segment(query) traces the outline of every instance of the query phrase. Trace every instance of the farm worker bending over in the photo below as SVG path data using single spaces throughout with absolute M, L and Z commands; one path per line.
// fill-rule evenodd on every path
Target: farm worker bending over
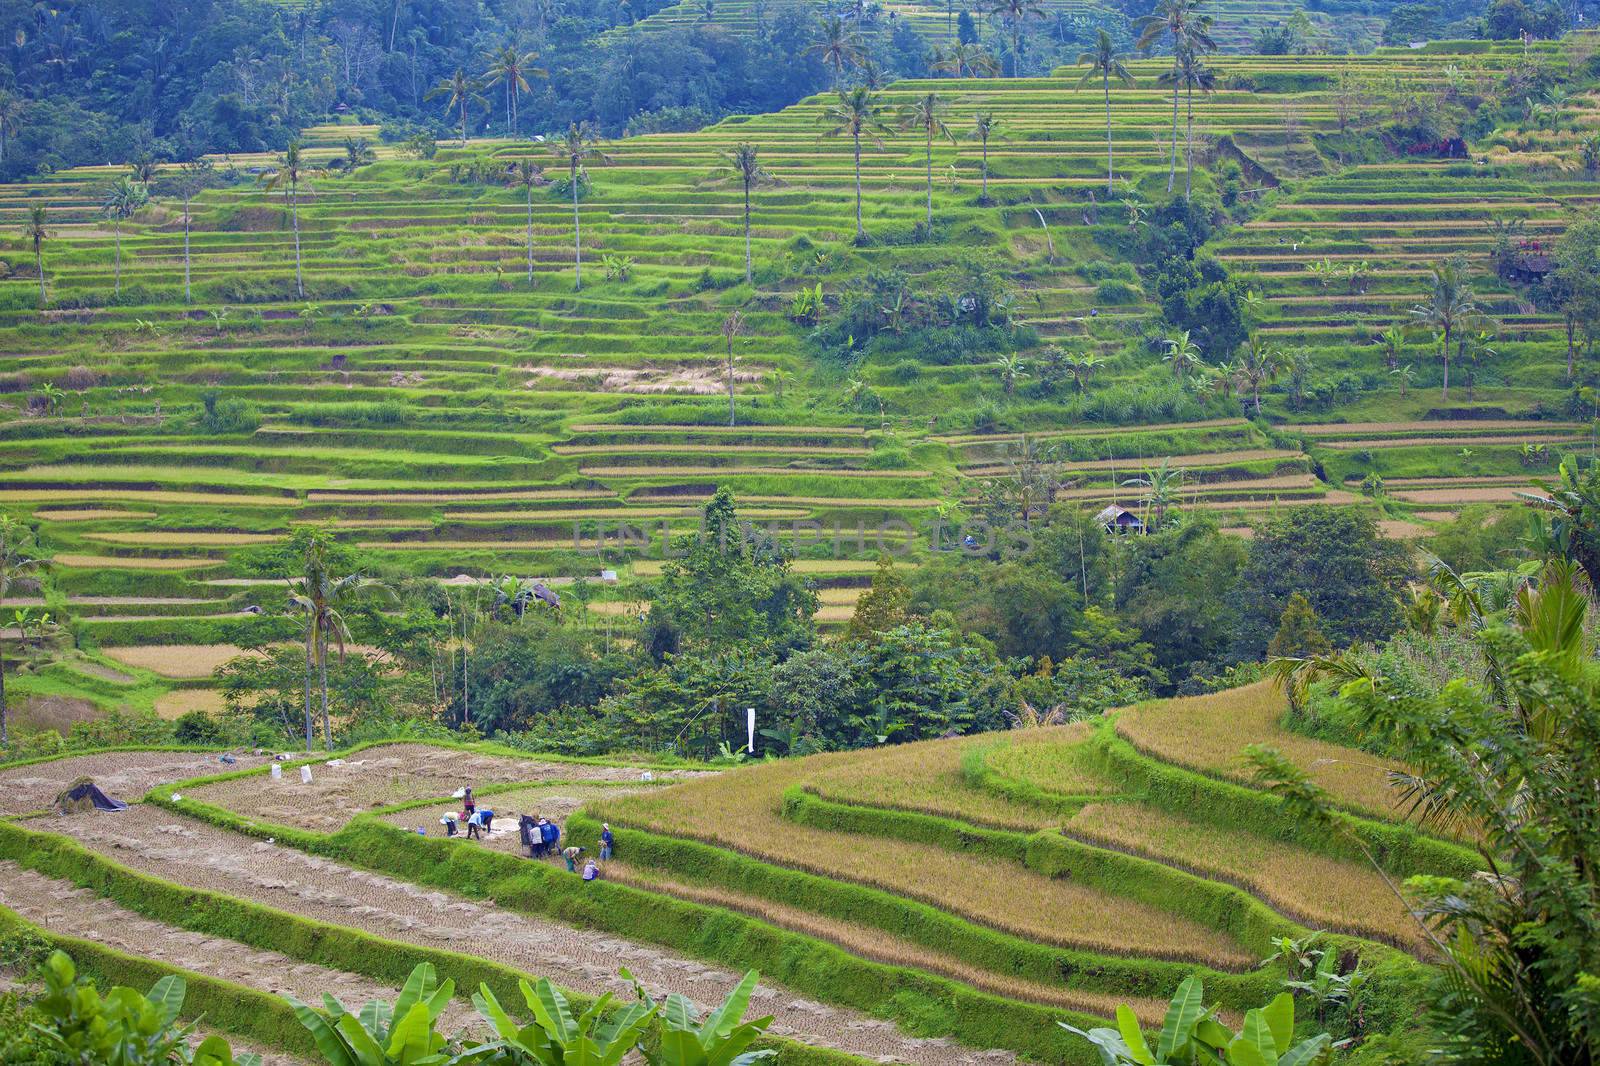
M 605 862 L 612 858 L 614 843 L 614 837 L 608 823 L 603 823 L 603 829 L 600 839 L 600 859 Z
M 576 846 L 570 846 L 561 852 L 566 862 L 567 871 L 575 873 L 577 869 L 576 864 L 578 857 L 583 853 L 583 848 Z
M 558 844 L 560 836 L 560 828 L 550 821 L 543 821 L 541 825 L 541 836 L 547 850 L 553 849 Z
M 592 858 L 585 863 L 582 876 L 584 881 L 591 881 L 597 879 L 599 872 L 597 864 Z

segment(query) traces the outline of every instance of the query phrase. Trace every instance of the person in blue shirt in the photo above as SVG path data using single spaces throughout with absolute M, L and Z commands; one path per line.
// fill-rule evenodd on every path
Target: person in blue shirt
M 608 823 L 604 823 L 600 839 L 600 861 L 606 861 L 611 859 L 614 846 L 614 837 Z

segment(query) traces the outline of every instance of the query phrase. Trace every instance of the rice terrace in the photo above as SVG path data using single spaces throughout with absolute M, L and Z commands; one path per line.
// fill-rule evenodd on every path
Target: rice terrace
M 34 1066 L 752 1066 L 1332 1066 L 1597 1066 L 1600 1048 L 1600 35 L 1596 0 L 498 0 L 492 3 L 324 0 L 0 4 L 0 676 L 0 1063 Z

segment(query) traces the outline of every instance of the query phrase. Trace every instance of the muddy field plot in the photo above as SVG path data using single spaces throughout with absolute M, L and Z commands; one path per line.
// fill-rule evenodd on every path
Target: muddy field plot
M 152 787 L 193 777 L 264 764 L 267 758 L 235 753 L 238 762 L 230 766 L 220 762 L 220 752 L 129 751 L 86 755 L 0 770 L 0 815 L 16 815 L 45 809 L 72 782 L 81 777 L 90 777 L 108 795 L 126 802 L 136 802 Z
M 503 783 L 582 780 L 638 783 L 645 769 L 524 759 L 409 743 L 383 745 L 362 751 L 336 765 L 312 763 L 312 784 L 302 784 L 298 769 L 288 770 L 279 781 L 264 773 L 201 786 L 188 792 L 191 798 L 276 824 L 326 832 L 338 831 L 356 814 L 381 807 L 430 798 L 447 797 L 461 787 Z M 683 772 L 652 772 L 656 780 L 682 776 Z
M 523 814 L 546 818 L 561 826 L 581 806 L 595 800 L 621 797 L 659 786 L 640 784 L 607 784 L 578 783 L 535 787 L 478 797 L 478 806 L 494 811 L 490 833 L 482 839 L 485 845 L 501 851 L 517 851 L 521 848 L 516 820 Z M 422 828 L 427 836 L 438 837 L 448 835 L 440 820 L 447 814 L 453 813 L 459 818 L 462 813 L 460 800 L 442 800 L 432 806 L 415 808 L 380 816 L 386 823 L 408 830 Z M 596 853 L 599 842 L 595 840 L 574 841 L 592 854 Z M 465 823 L 458 828 L 458 839 L 465 840 Z M 571 767 L 581 771 L 585 767 Z

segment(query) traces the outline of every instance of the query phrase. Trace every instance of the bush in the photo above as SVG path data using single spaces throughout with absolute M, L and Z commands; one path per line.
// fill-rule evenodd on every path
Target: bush
M 261 420 L 259 409 L 253 404 L 237 397 L 221 396 L 217 391 L 209 391 L 202 396 L 202 412 L 197 421 L 199 428 L 210 434 L 239 434 L 252 433 L 259 427 Z
M 1135 285 L 1119 280 L 1108 280 L 1098 283 L 1095 292 L 1095 299 L 1098 304 L 1117 306 L 1136 304 L 1142 299 L 1144 293 Z

